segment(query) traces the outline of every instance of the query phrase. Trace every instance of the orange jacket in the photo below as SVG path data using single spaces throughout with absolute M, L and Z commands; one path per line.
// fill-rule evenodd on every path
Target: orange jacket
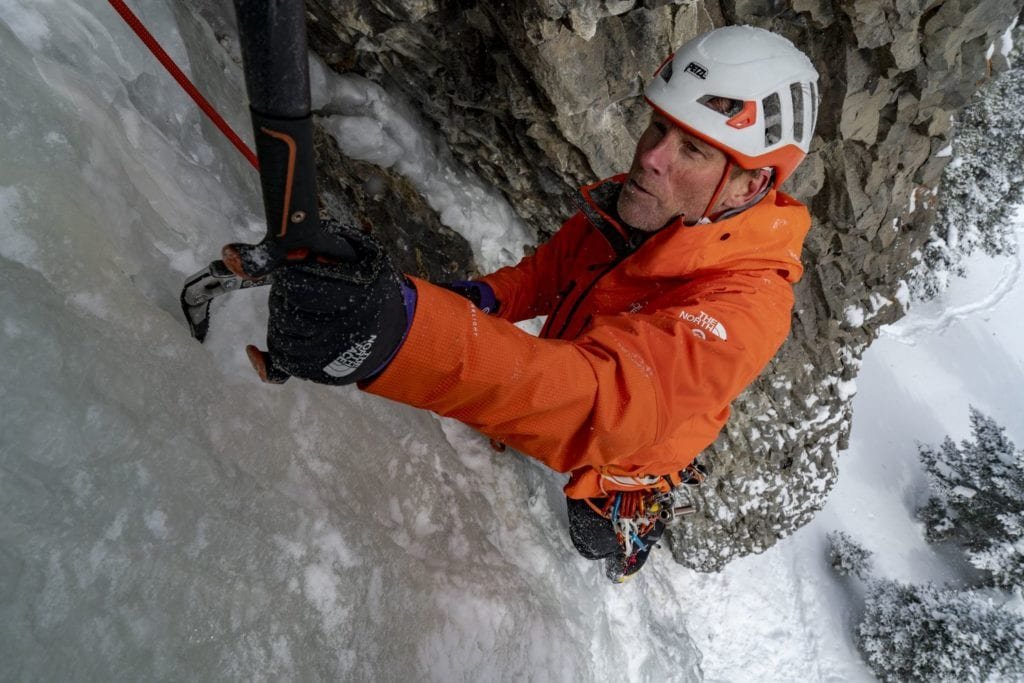
M 646 237 L 620 227 L 603 207 L 614 206 L 623 175 L 582 189 L 581 210 L 530 258 L 486 277 L 501 304 L 498 316 L 487 316 L 457 294 L 417 280 L 418 304 L 406 341 L 385 371 L 365 388 L 372 393 L 453 417 L 571 476 L 564 492 L 572 498 L 597 497 L 617 490 L 664 489 L 697 454 L 713 442 L 730 414 L 729 404 L 762 371 L 788 335 L 793 301 L 792 286 L 802 275 L 799 253 L 811 220 L 804 206 L 782 193 L 771 192 L 755 206 L 731 218 L 691 227 L 676 223 Z M 511 323 L 543 314 L 549 316 L 540 338 L 523 332 Z

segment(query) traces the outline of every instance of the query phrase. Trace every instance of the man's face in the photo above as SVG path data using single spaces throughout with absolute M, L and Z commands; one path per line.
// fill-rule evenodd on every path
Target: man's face
M 658 112 L 654 112 L 650 123 L 638 142 L 629 174 L 618 201 L 618 210 L 621 218 L 630 225 L 642 231 L 651 232 L 660 229 L 677 216 L 682 215 L 686 223 L 693 223 L 701 217 L 717 186 L 725 169 L 726 157 L 721 151 L 684 131 Z

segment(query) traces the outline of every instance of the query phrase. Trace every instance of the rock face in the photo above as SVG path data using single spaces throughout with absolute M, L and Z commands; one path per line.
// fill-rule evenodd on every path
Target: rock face
M 716 466 L 712 484 L 700 494 L 700 512 L 670 534 L 674 556 L 682 565 L 713 571 L 739 556 L 763 551 L 811 519 L 835 483 L 838 452 L 845 447 L 851 419 L 850 400 L 860 358 L 881 325 L 902 317 L 901 282 L 929 234 L 935 194 L 945 159 L 936 154 L 950 143 L 951 118 L 1003 64 L 986 53 L 1021 11 L 1024 0 L 628 0 L 505 0 L 497 2 L 426 0 L 307 0 L 311 45 L 333 68 L 362 74 L 404 94 L 447 139 L 455 156 L 500 190 L 543 239 L 571 212 L 565 199 L 574 187 L 626 169 L 648 110 L 641 97 L 643 84 L 665 56 L 687 39 L 716 26 L 746 22 L 785 34 L 810 55 L 820 71 L 821 111 L 811 154 L 784 189 L 809 204 L 815 221 L 803 255 L 807 273 L 798 287 L 792 336 L 770 368 L 734 405 L 734 416 L 719 440 L 704 456 Z M 435 274 L 472 269 L 467 253 L 442 246 L 419 260 L 420 272 Z M 331 165 L 344 187 L 365 172 L 334 157 Z M 441 229 L 426 209 L 414 208 L 428 232 Z M 356 199 L 357 213 L 374 211 L 365 197 Z M 414 193 L 398 192 L 416 206 Z
M 713 17 L 699 4 L 636 9 L 631 2 L 562 3 L 521 1 L 477 4 L 391 0 L 347 3 L 309 0 L 311 46 L 330 64 L 365 75 L 401 89 L 444 134 L 454 152 L 486 180 L 503 191 L 520 214 L 544 233 L 559 225 L 569 209 L 565 199 L 569 189 L 622 170 L 628 162 L 635 137 L 645 124 L 646 108 L 639 96 L 645 80 L 672 48 L 687 37 L 712 27 Z

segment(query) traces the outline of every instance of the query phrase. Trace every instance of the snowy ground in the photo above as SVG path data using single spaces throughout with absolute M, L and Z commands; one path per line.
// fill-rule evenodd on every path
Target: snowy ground
M 205 347 L 190 340 L 176 300 L 183 280 L 231 241 L 259 238 L 261 214 L 256 176 L 158 67 L 103 0 L 0 0 L 0 119 L 5 125 L 0 160 L 0 347 L 7 359 L 0 372 L 0 679 L 391 679 L 688 680 L 871 680 L 852 644 L 856 600 L 826 567 L 824 534 L 843 528 L 875 551 L 880 574 L 909 580 L 956 578 L 921 539 L 911 512 L 923 493 L 914 442 L 966 437 L 970 402 L 997 418 L 1021 444 L 1022 326 L 1014 314 L 1024 303 L 1015 262 L 977 264 L 990 278 L 968 281 L 943 301 L 922 307 L 870 350 L 860 377 L 851 450 L 842 457 L 840 485 L 816 521 L 763 556 L 746 558 L 714 576 L 696 575 L 658 556 L 639 579 L 620 588 L 606 584 L 597 567 L 575 556 L 566 538 L 559 477 L 515 455 L 498 455 L 463 427 L 370 396 L 298 383 L 266 388 L 250 372 L 241 346 L 262 339 L 265 299 L 242 293 L 216 311 L 215 329 Z M 315 101 L 333 115 L 328 127 L 371 142 L 348 152 L 395 165 L 429 198 L 448 224 L 466 234 L 488 268 L 516 258 L 524 243 L 523 231 L 506 205 L 457 166 L 402 106 L 372 84 L 334 76 L 317 80 Z M 201 23 L 169 0 L 139 0 L 131 4 L 237 129 L 248 132 L 239 75 Z
M 866 354 L 857 383 L 851 446 L 840 458 L 840 479 L 825 509 L 808 525 L 764 554 L 735 562 L 717 576 L 695 577 L 706 601 L 686 616 L 687 629 L 704 655 L 703 670 L 707 681 L 841 681 L 874 680 L 857 655 L 851 629 L 859 617 L 857 587 L 837 578 L 826 564 L 827 532 L 844 530 L 873 552 L 876 575 L 913 583 L 956 583 L 962 574 L 924 540 L 913 511 L 925 501 L 927 486 L 917 455 L 916 442 L 938 445 L 947 433 L 958 441 L 969 436 L 968 406 L 973 405 L 1000 421 L 1019 448 L 1024 441 L 1024 325 L 1018 313 L 1024 308 L 1019 256 L 998 259 L 972 258 L 968 279 L 955 281 L 950 291 L 935 301 L 914 305 L 910 314 L 896 325 L 888 327 Z M 1024 243 L 1024 214 L 1018 214 L 1018 243 Z

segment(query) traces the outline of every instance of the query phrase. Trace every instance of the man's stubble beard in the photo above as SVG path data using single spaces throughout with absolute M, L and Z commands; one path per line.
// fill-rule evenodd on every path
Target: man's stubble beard
M 616 207 L 620 218 L 625 223 L 635 229 L 645 232 L 656 232 L 679 216 L 666 215 L 664 208 L 660 210 L 656 199 L 651 195 L 640 195 L 642 191 L 631 188 L 628 179 L 619 194 Z

